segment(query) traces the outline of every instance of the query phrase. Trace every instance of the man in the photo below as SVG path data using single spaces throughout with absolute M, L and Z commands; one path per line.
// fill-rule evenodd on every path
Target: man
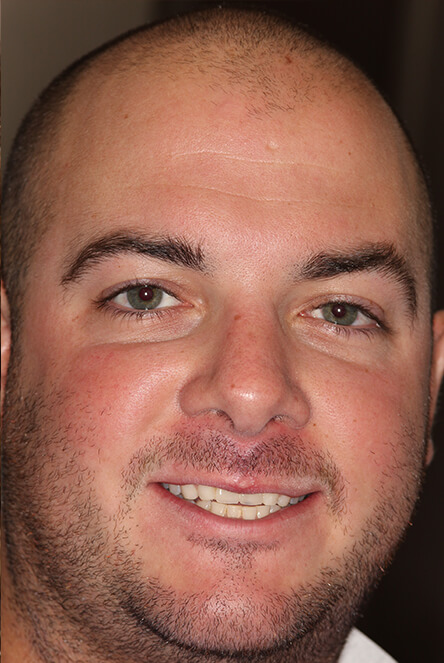
M 136 32 L 86 58 L 57 80 L 30 114 L 17 139 L 4 187 L 4 401 L 5 573 L 4 657 L 6 662 L 262 661 L 310 663 L 393 660 L 352 628 L 361 605 L 391 559 L 409 521 L 432 450 L 430 432 L 444 366 L 444 312 L 431 316 L 432 238 L 429 203 L 423 178 L 410 146 L 391 111 L 362 73 L 337 53 L 281 19 L 253 12 L 213 9 Z

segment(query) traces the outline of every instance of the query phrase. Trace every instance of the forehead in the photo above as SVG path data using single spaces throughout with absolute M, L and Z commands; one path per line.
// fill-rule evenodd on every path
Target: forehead
M 234 230 L 240 239 L 253 232 L 281 240 L 293 236 L 300 246 L 309 243 L 319 247 L 333 235 L 340 241 L 364 233 L 363 239 L 394 241 L 407 245 L 413 209 L 409 193 L 414 187 L 413 176 L 383 102 L 367 88 L 355 94 L 323 79 L 321 84 L 311 86 L 310 98 L 293 92 L 291 84 L 287 92 L 292 107 L 284 110 L 261 107 L 260 94 L 246 96 L 240 88 L 228 88 L 207 74 L 197 79 L 191 76 L 159 77 L 136 69 L 126 76 L 88 78 L 74 97 L 56 148 L 53 191 L 58 229 L 66 242 L 81 233 L 108 231 L 116 227 L 141 225 L 155 232 L 191 232 L 210 239 Z

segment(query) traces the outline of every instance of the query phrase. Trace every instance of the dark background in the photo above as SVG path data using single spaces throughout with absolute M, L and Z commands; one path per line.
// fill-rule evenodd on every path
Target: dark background
M 272 8 L 291 14 L 323 35 L 361 66 L 379 87 L 402 120 L 423 160 L 429 175 L 438 218 L 438 306 L 444 309 L 444 73 L 444 2 L 440 0 L 296 0 L 290 1 L 230 3 Z M 26 109 L 43 86 L 68 63 L 108 39 L 141 23 L 166 16 L 189 8 L 221 3 L 182 1 L 128 0 L 2 0 L 2 78 L 3 158 L 7 155 L 12 137 Z M 360 628 L 385 648 L 401 663 L 441 663 L 444 659 L 444 532 L 443 521 L 444 491 L 444 416 L 441 410 L 434 431 L 436 452 L 417 514 L 394 564 L 372 600 L 359 624 Z

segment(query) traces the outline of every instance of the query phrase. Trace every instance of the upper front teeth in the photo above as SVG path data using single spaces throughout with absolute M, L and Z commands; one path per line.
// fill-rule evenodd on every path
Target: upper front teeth
M 293 497 L 276 493 L 260 493 L 256 494 L 236 493 L 211 486 L 188 484 L 183 485 L 167 484 L 162 484 L 164 488 L 170 491 L 173 495 L 178 496 L 190 501 L 194 501 L 196 505 L 210 511 L 216 515 L 235 518 L 251 519 L 262 518 L 291 504 L 295 504 L 303 500 L 307 496 Z

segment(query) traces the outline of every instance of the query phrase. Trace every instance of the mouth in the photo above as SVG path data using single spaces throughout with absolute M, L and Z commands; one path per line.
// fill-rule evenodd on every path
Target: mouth
M 299 503 L 308 497 L 309 493 L 293 497 L 288 495 L 276 493 L 237 493 L 213 486 L 190 484 L 181 485 L 162 483 L 163 488 L 176 497 L 191 503 L 219 517 L 243 520 L 252 520 L 263 519 Z

